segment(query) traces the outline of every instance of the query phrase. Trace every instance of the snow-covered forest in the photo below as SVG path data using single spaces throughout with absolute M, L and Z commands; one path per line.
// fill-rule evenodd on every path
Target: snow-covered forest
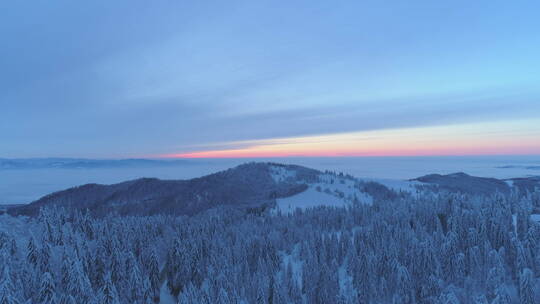
M 2 215 L 0 238 L 0 303 L 273 303 L 521 303 L 525 304 L 540 303 L 540 225 L 529 215 L 540 206 L 540 194 L 481 197 L 439 192 L 396 195 L 394 199 L 376 200 L 372 205 L 356 204 L 343 208 L 321 207 L 281 214 L 274 211 L 248 212 L 227 208 L 215 208 L 191 217 L 158 215 L 150 216 L 111 216 L 96 218 L 85 212 L 43 208 L 37 218 L 18 218 Z

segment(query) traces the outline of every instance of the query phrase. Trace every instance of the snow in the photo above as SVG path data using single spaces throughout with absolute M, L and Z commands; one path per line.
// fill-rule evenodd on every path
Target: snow
M 347 263 L 345 263 L 339 267 L 338 272 L 339 281 L 340 293 L 343 294 L 346 292 L 347 285 L 352 287 L 352 279 L 353 279 L 347 272 Z
M 321 175 L 321 182 L 311 185 L 316 188 L 320 187 L 321 191 L 328 192 L 337 197 L 340 198 L 348 203 L 353 203 L 355 196 L 361 203 L 370 204 L 373 202 L 373 198 L 366 193 L 361 191 L 356 186 L 358 180 L 345 177 L 336 176 L 327 174 Z M 343 197 L 341 198 L 341 194 Z
M 426 184 L 418 181 L 414 181 L 394 179 L 369 178 L 363 178 L 365 179 L 360 179 L 367 182 L 368 181 L 376 182 L 381 184 L 392 190 L 399 192 L 400 191 L 413 193 L 416 192 L 416 186 L 420 185 L 424 185 Z
M 7 214 L 2 214 L 0 217 L 0 230 L 14 236 L 18 246 L 26 246 L 27 241 L 30 236 L 30 231 L 32 227 L 30 226 L 26 217 L 14 217 Z
M 308 189 L 300 193 L 290 197 L 277 199 L 277 208 L 284 213 L 292 213 L 296 208 L 305 209 L 321 206 L 338 207 L 344 207 L 353 203 L 355 198 L 360 202 L 366 204 L 372 204 L 373 198 L 366 193 L 361 191 L 355 186 L 357 182 L 355 179 L 327 174 L 322 174 L 320 177 L 320 182 L 309 184 Z M 279 176 L 281 178 L 287 175 L 282 172 Z
M 162 285 L 160 291 L 160 304 L 175 304 L 178 302 L 174 299 L 173 295 L 171 295 L 167 286 L 167 281 L 165 281 Z
M 283 182 L 289 179 L 294 179 L 296 176 L 296 172 L 292 170 L 288 170 L 287 168 L 278 166 L 271 166 L 270 168 L 271 172 L 272 173 L 270 173 L 273 179 L 276 183 Z
M 296 195 L 290 197 L 277 199 L 277 208 L 284 213 L 291 213 L 297 208 L 304 209 L 311 208 L 319 206 L 328 206 L 341 207 L 346 206 L 346 202 L 344 200 L 337 197 L 333 195 L 322 192 L 318 192 L 315 188 L 311 187 L 305 191 Z
M 291 265 L 293 276 L 299 286 L 303 285 L 302 284 L 302 271 L 303 261 L 296 258 L 298 255 L 300 250 L 299 245 L 295 245 L 294 249 L 292 252 L 292 254 L 288 254 L 282 253 L 282 261 L 284 266 L 282 271 L 286 271 L 288 264 L 292 264 Z

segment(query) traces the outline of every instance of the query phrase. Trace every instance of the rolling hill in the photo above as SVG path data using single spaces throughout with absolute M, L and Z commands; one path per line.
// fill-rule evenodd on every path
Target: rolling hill
M 252 209 L 263 208 L 275 204 L 275 199 L 290 196 L 304 191 L 307 187 L 307 183 L 315 182 L 320 172 L 299 166 L 287 166 L 264 163 L 250 163 L 203 177 L 187 180 L 163 180 L 152 178 L 143 178 L 111 185 L 88 184 L 53 193 L 29 204 L 9 209 L 9 213 L 15 215 L 37 215 L 41 207 L 52 206 L 83 210 L 87 209 L 97 215 L 105 215 L 113 212 L 123 215 L 140 215 L 163 214 L 192 215 L 204 210 L 221 205 Z M 277 171 L 286 173 L 289 177 L 277 181 L 272 174 Z
M 457 173 L 445 175 L 436 174 L 426 175 L 410 181 L 401 181 L 398 186 L 367 180 L 361 180 L 348 175 L 328 171 L 324 172 L 300 166 L 271 163 L 249 163 L 223 171 L 198 178 L 186 180 L 162 180 L 154 178 L 142 178 L 110 185 L 88 184 L 49 194 L 29 204 L 9 208 L 7 212 L 13 215 L 21 215 L 36 216 L 42 207 L 61 207 L 70 210 L 88 210 L 95 215 L 100 216 L 109 214 L 130 215 L 152 215 L 156 214 L 193 215 L 205 210 L 221 206 L 246 209 L 251 212 L 258 212 L 270 208 L 289 214 L 298 208 L 308 208 L 322 205 L 338 207 L 356 203 L 371 204 L 376 201 L 392 200 L 416 191 L 451 192 L 473 195 L 509 194 L 513 186 L 525 192 L 540 186 L 540 180 L 536 178 L 524 178 L 508 180 L 470 176 L 464 173 Z

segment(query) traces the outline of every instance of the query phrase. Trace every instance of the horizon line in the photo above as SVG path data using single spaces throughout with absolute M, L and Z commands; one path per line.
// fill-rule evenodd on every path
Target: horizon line
M 21 157 L 0 157 L 0 159 L 8 160 L 55 159 L 86 160 L 179 160 L 183 159 L 187 160 L 194 159 L 265 159 L 302 158 L 411 158 L 434 157 L 497 157 L 501 156 L 516 157 L 540 157 L 540 153 L 494 153 L 490 154 L 422 154 L 418 155 L 408 154 L 371 155 L 301 155 L 269 155 L 255 156 L 251 155 L 241 156 L 187 156 L 184 154 L 171 154 L 128 157 L 107 157 L 63 156 L 43 156 Z
M 499 156 L 518 157 L 540 157 L 540 154 L 437 154 L 415 155 L 409 155 L 405 154 L 401 155 L 397 155 L 391 154 L 393 155 L 306 155 L 262 156 L 163 156 L 147 158 L 142 158 L 145 159 L 174 160 L 185 159 L 185 160 L 196 159 L 269 159 L 276 158 L 274 159 L 293 158 L 411 158 L 434 157 L 495 157 Z

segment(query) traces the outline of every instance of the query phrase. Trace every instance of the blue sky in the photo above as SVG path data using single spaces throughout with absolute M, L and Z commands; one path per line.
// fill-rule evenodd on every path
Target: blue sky
M 347 151 L 346 155 L 396 155 L 413 141 L 419 154 L 540 154 L 540 34 L 539 3 L 534 1 L 129 1 L 5 1 L 0 4 L 0 36 L 2 40 L 0 51 L 0 157 L 70 156 L 79 157 L 130 157 L 172 155 L 211 155 L 214 151 L 231 156 L 242 149 L 242 155 L 269 155 L 277 151 L 286 156 L 290 142 L 319 142 L 319 146 L 294 147 L 297 155 L 310 155 L 314 148 L 317 155 L 334 154 L 335 150 Z M 364 138 L 379 137 L 392 138 L 399 135 L 405 139 L 393 146 L 391 141 L 381 146 Z M 446 146 L 433 140 L 453 131 L 458 132 Z M 340 145 L 328 144 L 328 137 L 339 139 Z M 491 139 L 490 144 L 478 145 L 486 137 Z

